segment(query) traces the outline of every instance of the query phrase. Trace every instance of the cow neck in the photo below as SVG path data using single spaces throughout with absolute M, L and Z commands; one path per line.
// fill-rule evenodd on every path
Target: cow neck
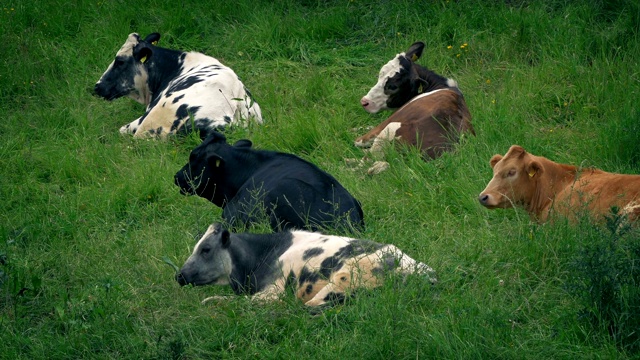
M 556 196 L 565 188 L 576 181 L 578 172 L 577 166 L 559 164 L 542 157 L 535 157 L 536 160 L 541 163 L 544 170 L 542 174 L 535 180 L 535 191 L 532 200 L 527 209 L 531 214 L 535 214 L 538 221 L 546 221 L 553 202 Z
M 230 281 L 233 291 L 238 294 L 243 293 L 247 293 L 252 294 L 261 290 L 261 286 L 265 275 L 268 275 L 269 271 L 273 271 L 281 254 L 292 245 L 292 236 L 290 232 L 285 233 L 265 234 L 253 234 L 245 233 L 240 235 L 232 236 L 230 245 L 230 254 L 233 266 Z
M 259 167 L 264 166 L 266 159 L 262 150 L 238 148 L 233 148 L 232 151 L 227 151 L 228 155 L 224 157 L 226 163 L 236 164 L 234 171 L 230 171 L 226 177 L 225 175 L 225 184 L 220 188 L 227 189 L 223 195 L 227 201 L 231 200 L 243 186 L 262 186 L 258 184 L 247 183 L 253 176 Z
M 145 64 L 149 75 L 148 83 L 153 98 L 159 96 L 171 80 L 178 76 L 182 69 L 182 64 L 181 55 L 186 53 L 175 50 L 153 47 L 153 54 Z
M 414 68 L 418 74 L 419 78 L 425 81 L 427 85 L 422 87 L 422 91 L 419 91 L 413 96 L 441 89 L 458 89 L 456 88 L 451 88 L 448 84 L 448 79 L 440 75 L 417 64 L 413 63 Z

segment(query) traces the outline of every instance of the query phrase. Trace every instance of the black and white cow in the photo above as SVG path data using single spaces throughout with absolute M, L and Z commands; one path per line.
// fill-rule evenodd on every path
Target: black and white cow
M 179 285 L 229 285 L 237 295 L 251 295 L 252 299 L 267 301 L 277 300 L 287 287 L 293 287 L 298 298 L 308 306 L 316 306 L 341 301 L 358 288 L 373 288 L 380 285 L 386 273 L 409 274 L 414 273 L 424 276 L 432 283 L 438 281 L 432 268 L 411 258 L 393 245 L 381 244 L 371 241 L 304 231 L 290 231 L 271 234 L 231 233 L 217 224 L 212 224 L 198 243 L 176 276 Z M 209 297 L 202 302 L 219 299 L 225 297 Z
M 380 153 L 384 144 L 389 141 L 394 140 L 409 146 L 418 147 L 427 158 L 434 158 L 453 148 L 453 143 L 457 142 L 461 133 L 468 131 L 474 135 L 474 130 L 471 124 L 471 115 L 456 81 L 439 75 L 415 63 L 421 56 L 425 46 L 423 42 L 415 42 L 406 52 L 398 54 L 381 68 L 377 82 L 361 100 L 361 104 L 367 112 L 374 113 L 389 109 L 398 109 L 394 114 L 364 135 L 356 139 L 355 146 L 369 148 L 373 154 Z
M 235 226 L 243 228 L 253 222 L 268 219 L 273 230 L 296 228 L 314 230 L 323 229 L 360 230 L 364 229 L 363 213 L 359 203 L 336 179 L 313 164 L 292 154 L 253 149 L 250 140 L 241 140 L 232 145 L 227 144 L 225 136 L 215 132 L 191 152 L 189 162 L 175 174 L 175 183 L 180 187 L 182 194 L 196 194 L 209 200 L 223 209 L 222 218 Z
M 126 95 L 147 106 L 145 113 L 139 118 L 121 128 L 120 133 L 132 133 L 135 137 L 152 136 L 165 137 L 170 134 L 191 130 L 193 126 L 200 131 L 202 138 L 211 131 L 235 123 L 240 123 L 252 119 L 258 123 L 262 122 L 261 110 L 234 71 L 214 58 L 201 53 L 176 51 L 155 46 L 160 37 L 157 33 L 150 34 L 143 41 L 137 33 L 132 33 L 116 55 L 115 59 L 95 85 L 95 94 L 108 100 L 112 100 Z

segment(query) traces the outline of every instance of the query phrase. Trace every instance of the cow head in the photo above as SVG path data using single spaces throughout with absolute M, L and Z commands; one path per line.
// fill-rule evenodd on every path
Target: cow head
M 117 99 L 123 96 L 128 96 L 145 105 L 149 104 L 151 95 L 148 83 L 148 73 L 145 63 L 152 57 L 154 49 L 154 45 L 159 40 L 160 36 L 157 32 L 149 35 L 142 41 L 137 33 L 132 33 L 116 55 L 115 59 L 109 66 L 105 72 L 95 85 L 94 92 L 96 95 L 109 100 Z
M 490 164 L 493 169 L 494 175 L 492 179 L 484 190 L 479 196 L 479 202 L 484 206 L 490 209 L 497 208 L 508 208 L 513 206 L 513 204 L 526 206 L 530 204 L 539 185 L 538 181 L 543 173 L 543 167 L 533 156 L 529 154 L 521 147 L 517 145 L 512 145 L 504 157 L 498 154 L 494 155 L 490 160 Z
M 398 108 L 405 104 L 413 97 L 422 92 L 420 88 L 426 86 L 425 80 L 421 79 L 414 63 L 422 54 L 425 44 L 421 42 L 414 42 L 406 52 L 399 54 L 381 68 L 377 82 L 361 100 L 361 104 L 365 110 L 371 113 L 376 113 L 382 110 Z
M 232 262 L 229 249 L 231 240 L 231 235 L 229 231 L 222 228 L 220 224 L 212 224 L 200 240 L 199 240 L 190 256 L 176 275 L 176 281 L 182 286 L 189 284 L 197 286 L 210 284 L 225 285 L 229 284 L 229 279 L 232 269 Z
M 208 199 L 218 206 L 222 207 L 225 202 L 225 191 L 234 191 L 238 189 L 228 189 L 226 177 L 231 176 L 227 171 L 226 162 L 234 149 L 246 149 L 251 148 L 252 144 L 250 140 L 239 140 L 232 146 L 227 143 L 224 135 L 217 132 L 213 132 L 198 146 L 192 150 L 187 164 L 175 174 L 175 184 L 180 187 L 181 194 L 195 194 Z

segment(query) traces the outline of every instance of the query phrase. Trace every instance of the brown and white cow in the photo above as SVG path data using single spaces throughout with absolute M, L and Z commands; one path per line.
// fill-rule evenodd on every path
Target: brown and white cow
M 425 157 L 435 158 L 452 149 L 454 143 L 458 142 L 460 134 L 467 131 L 475 134 L 471 122 L 471 115 L 456 81 L 441 76 L 415 63 L 420 58 L 425 46 L 423 42 L 416 42 L 405 52 L 398 55 L 382 67 L 376 84 L 361 100 L 361 104 L 366 111 L 373 113 L 388 109 L 398 109 L 394 114 L 366 134 L 356 139 L 355 146 L 369 148 L 372 154 L 379 155 L 385 143 L 392 140 L 421 149 Z
M 317 306 L 341 301 L 358 288 L 373 288 L 381 285 L 384 275 L 393 274 L 405 275 L 412 274 L 421 275 L 432 284 L 437 282 L 434 270 L 425 264 L 413 259 L 394 246 L 371 241 L 297 230 L 268 234 L 232 233 L 217 224 L 212 224 L 196 245 L 191 255 L 176 275 L 176 279 L 180 285 L 190 284 L 197 286 L 212 284 L 229 285 L 237 295 L 250 295 L 252 299 L 267 301 L 277 300 L 290 287 L 294 287 L 296 296 L 308 306 Z M 226 297 L 209 297 L 202 302 L 221 299 Z
M 631 220 L 635 220 L 640 213 L 640 175 L 615 174 L 596 169 L 585 169 L 570 165 L 560 164 L 539 156 L 532 155 L 520 146 L 512 145 L 504 157 L 496 153 L 489 161 L 495 175 L 478 198 L 481 204 L 490 209 L 499 208 L 522 207 L 528 211 L 532 219 L 541 222 L 547 221 L 552 212 L 571 219 L 575 219 L 586 212 L 596 220 L 602 220 L 603 215 L 610 213 L 612 207 L 616 207 Z

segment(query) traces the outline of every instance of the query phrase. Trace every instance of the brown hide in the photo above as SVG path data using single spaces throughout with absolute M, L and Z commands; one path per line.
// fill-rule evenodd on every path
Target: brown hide
M 468 131 L 475 135 L 471 122 L 471 115 L 463 97 L 459 92 L 448 90 L 440 90 L 410 102 L 395 112 L 386 120 L 364 135 L 356 139 L 356 146 L 365 147 L 371 146 L 376 139 L 383 140 L 389 140 L 393 139 L 407 145 L 420 148 L 425 157 L 434 158 L 439 156 L 445 151 L 450 151 L 454 143 L 458 142 L 460 133 Z M 394 133 L 386 134 L 384 130 L 389 124 L 398 123 L 399 127 Z
M 633 221 L 639 212 L 640 186 L 640 175 L 630 175 L 610 173 L 595 169 L 579 169 L 575 166 L 556 163 L 548 159 L 530 154 L 518 145 L 513 145 L 504 157 L 495 154 L 490 163 L 493 168 L 494 176 L 485 189 L 479 196 L 480 203 L 490 209 L 517 206 L 525 208 L 533 219 L 542 222 L 547 220 L 551 212 L 573 219 L 586 212 L 597 220 L 602 220 L 602 216 L 610 213 L 612 207 L 617 207 Z

